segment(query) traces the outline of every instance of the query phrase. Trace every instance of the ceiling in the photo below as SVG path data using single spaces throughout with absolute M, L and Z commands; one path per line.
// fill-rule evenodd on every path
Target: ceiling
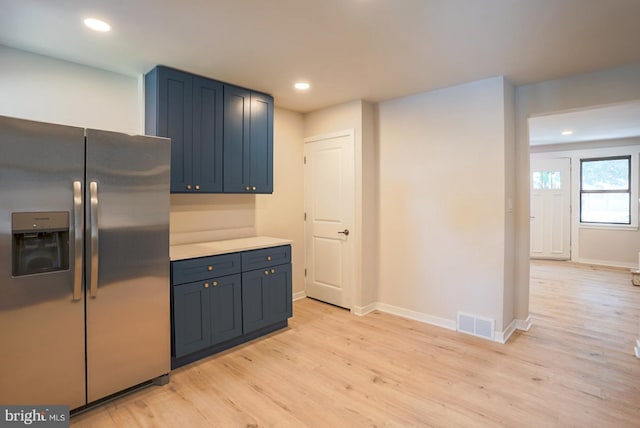
M 601 140 L 612 140 L 640 136 L 640 102 L 634 102 L 596 108 L 535 117 L 529 119 L 530 145 L 541 145 Z M 562 131 L 572 131 L 571 135 L 562 135 Z
M 628 64 L 640 61 L 640 0 L 163 0 L 0 0 L 0 44 L 28 51 L 131 75 L 145 73 L 158 63 L 274 94 L 278 107 L 305 112 L 355 99 L 379 101 L 503 74 L 518 85 Z M 88 16 L 99 17 L 111 23 L 113 30 L 107 34 L 94 33 L 84 27 L 81 20 Z M 307 93 L 300 93 L 293 89 L 293 82 L 305 78 L 313 86 Z

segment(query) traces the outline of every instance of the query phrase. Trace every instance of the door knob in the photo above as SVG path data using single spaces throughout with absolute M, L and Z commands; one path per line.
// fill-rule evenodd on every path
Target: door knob
M 346 236 L 350 235 L 348 234 L 350 233 L 348 229 L 343 230 L 345 231 L 339 231 L 338 233 L 340 234 L 344 234 Z

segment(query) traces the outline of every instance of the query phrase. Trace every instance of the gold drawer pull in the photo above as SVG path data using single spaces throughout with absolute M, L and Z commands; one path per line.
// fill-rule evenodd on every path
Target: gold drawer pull
M 276 273 L 276 270 L 275 269 L 271 269 L 271 273 L 274 274 Z
M 209 283 L 205 283 L 204 286 L 204 288 L 208 288 L 209 287 Z
M 200 190 L 200 186 L 196 184 L 195 186 L 195 190 Z
M 269 261 L 273 260 L 272 259 L 272 257 L 271 256 L 267 256 L 266 260 Z
M 216 281 L 214 281 L 213 284 L 214 287 L 218 286 L 218 282 Z
M 250 190 L 250 187 L 248 186 L 246 186 L 245 190 L 248 191 Z
M 193 189 L 192 188 L 192 187 L 189 183 L 187 186 L 186 184 L 186 189 L 189 190 Z
M 254 191 L 256 191 L 256 186 L 253 186 L 252 189 Z
M 209 271 L 212 271 L 213 269 L 213 265 L 212 267 L 211 265 L 207 267 L 208 272 Z
M 267 270 L 265 271 L 264 272 L 265 275 L 269 275 L 269 271 Z

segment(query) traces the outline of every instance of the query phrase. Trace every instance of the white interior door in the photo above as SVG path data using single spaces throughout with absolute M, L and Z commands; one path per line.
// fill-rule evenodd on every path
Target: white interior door
M 354 192 L 355 182 L 354 163 L 354 134 L 352 130 L 339 133 L 305 139 L 305 232 L 306 266 L 305 291 L 306 295 L 341 307 L 350 308 L 353 284 L 354 260 L 354 242 L 353 238 L 355 205 Z
M 531 237 L 530 256 L 534 258 L 555 259 L 567 260 L 571 258 L 570 238 L 571 196 L 571 164 L 569 158 L 537 159 L 531 158 L 531 228 Z

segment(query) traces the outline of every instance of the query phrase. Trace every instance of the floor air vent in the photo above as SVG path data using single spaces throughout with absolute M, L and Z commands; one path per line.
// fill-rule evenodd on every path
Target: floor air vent
M 459 312 L 457 318 L 457 331 L 492 340 L 494 339 L 494 332 L 495 320 L 475 316 Z

